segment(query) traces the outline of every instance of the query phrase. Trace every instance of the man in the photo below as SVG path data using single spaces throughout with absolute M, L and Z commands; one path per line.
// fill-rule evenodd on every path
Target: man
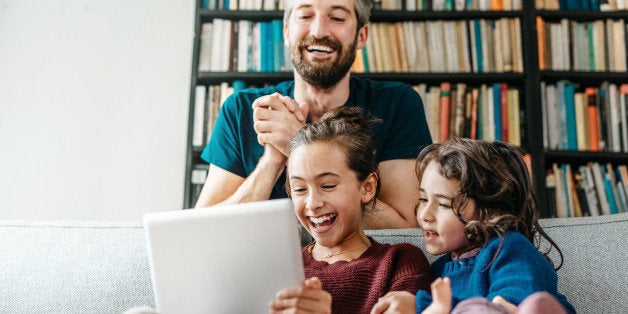
M 294 67 L 294 81 L 280 83 L 275 86 L 238 92 L 225 101 L 213 130 L 211 140 L 201 157 L 210 164 L 210 170 L 196 207 L 205 207 L 220 203 L 236 203 L 288 197 L 283 188 L 285 181 L 286 145 L 306 120 L 315 121 L 328 111 L 340 105 L 359 106 L 384 122 L 372 126 L 377 150 L 375 158 L 379 162 L 380 192 L 375 210 L 364 216 L 365 229 L 417 227 L 414 210 L 418 197 L 418 182 L 414 170 L 414 158 L 422 147 L 431 143 L 422 103 L 417 93 L 408 85 L 396 82 L 380 82 L 350 77 L 350 69 L 355 59 L 356 51 L 365 45 L 368 35 L 368 23 L 372 5 L 370 0 L 286 0 L 284 19 L 284 40 L 288 47 Z

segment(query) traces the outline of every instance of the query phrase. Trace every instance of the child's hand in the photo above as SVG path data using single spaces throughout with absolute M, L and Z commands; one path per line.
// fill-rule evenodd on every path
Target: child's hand
M 373 308 L 370 314 L 382 314 L 405 313 L 412 314 L 416 313 L 416 299 L 415 295 L 410 293 L 406 291 L 395 291 L 391 292 L 388 292 L 385 296 L 381 297 Z
M 446 314 L 450 313 L 452 305 L 452 294 L 450 280 L 447 276 L 443 278 L 438 278 L 431 284 L 432 302 L 421 314 Z
M 319 278 L 314 277 L 306 279 L 302 285 L 292 286 L 279 291 L 274 299 L 269 302 L 270 313 L 326 313 L 331 313 L 331 308 L 332 298 L 330 293 L 322 289 L 322 283 Z
M 497 296 L 493 298 L 492 302 L 503 306 L 509 311 L 512 313 L 516 313 L 517 311 L 517 306 L 507 301 L 502 297 L 501 296 Z

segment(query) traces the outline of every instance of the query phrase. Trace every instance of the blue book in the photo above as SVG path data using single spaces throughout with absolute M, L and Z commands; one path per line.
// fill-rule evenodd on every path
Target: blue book
M 604 168 L 603 166 L 600 166 L 604 183 L 604 187 L 609 205 L 610 210 L 610 214 L 616 214 L 619 212 L 618 209 L 618 205 L 616 201 L 615 200 L 615 192 L 613 188 L 613 183 L 609 176 L 608 172 Z
M 571 150 L 577 150 L 577 129 L 575 118 L 575 89 L 574 85 L 570 83 L 566 83 L 564 86 L 564 94 L 565 116 L 566 120 L 565 123 L 565 127 L 567 138 L 567 145 L 566 149 Z
M 261 68 L 260 72 L 271 72 L 273 69 L 272 64 L 273 56 L 272 49 L 273 51 L 272 35 L 272 31 L 271 27 L 270 22 L 260 22 L 260 62 Z
M 273 66 L 272 70 L 275 72 L 281 72 L 284 65 L 284 59 L 283 28 L 283 20 L 273 20 L 271 22 L 273 45 Z
M 477 62 L 477 65 L 478 73 L 482 73 L 484 72 L 483 67 L 483 62 L 482 43 L 481 28 L 481 24 L 479 19 L 474 19 L 476 20 L 473 20 L 474 25 L 475 41 L 475 47 L 477 58 L 478 59 L 473 61 Z
M 580 6 L 581 10 L 583 10 L 590 11 L 591 9 L 590 4 L 590 0 L 580 0 Z
M 597 0 L 590 0 L 590 10 L 595 11 L 599 11 L 599 1 Z
M 502 119 L 501 104 L 501 100 L 500 83 L 493 83 L 492 88 L 493 86 L 493 106 L 494 110 L 493 115 L 495 135 L 495 140 L 502 141 Z

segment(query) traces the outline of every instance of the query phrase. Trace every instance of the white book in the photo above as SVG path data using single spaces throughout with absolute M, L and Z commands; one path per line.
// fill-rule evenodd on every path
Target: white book
M 610 119 L 609 119 L 611 133 L 610 137 L 611 141 L 609 149 L 614 152 L 621 152 L 622 147 L 621 138 L 621 126 L 619 102 L 619 94 L 616 84 L 608 84 L 608 90 L 607 97 L 609 98 L 609 102 L 610 106 L 609 111 Z
M 417 9 L 417 0 L 405 0 L 405 5 L 406 11 L 416 11 Z
M 594 180 L 592 176 L 592 171 L 590 167 L 585 165 L 579 167 L 579 171 L 581 175 L 582 179 L 583 186 L 590 216 L 599 216 L 600 212 L 599 203 Z
M 548 148 L 556 150 L 561 148 L 560 127 L 561 127 L 559 122 L 560 116 L 558 98 L 558 94 L 556 86 L 552 85 L 548 85 L 546 88 L 547 112 L 548 112 L 548 144 L 549 144 Z
M 247 20 L 238 20 L 238 57 L 237 72 L 247 72 L 250 65 L 252 49 L 251 45 L 252 27 L 252 22 Z
M 460 72 L 458 64 L 459 64 L 458 57 L 458 50 L 459 50 L 456 32 L 456 21 L 444 21 L 443 24 L 444 35 L 445 55 L 445 71 L 450 73 L 455 72 Z
M 506 18 L 502 18 L 497 21 L 497 23 L 499 26 L 498 31 L 501 42 L 500 53 L 501 59 L 500 72 L 511 72 L 513 68 L 513 64 L 512 51 L 510 41 L 510 19 Z
M 479 70 L 478 65 L 478 59 L 476 45 L 477 41 L 481 39 L 480 38 L 476 38 L 475 28 L 476 24 L 475 25 L 474 20 L 468 20 L 467 23 L 468 23 L 470 39 L 471 51 L 471 59 L 472 69 L 474 73 L 478 73 Z
M 255 0 L 254 3 L 255 1 L 258 5 L 257 10 L 261 9 L 266 10 L 276 10 L 277 8 L 276 1 L 274 0 L 263 0 L 263 8 L 258 6 L 262 6 L 262 1 L 260 0 Z M 283 2 L 283 0 L 280 0 L 280 2 Z
M 430 61 L 430 72 L 446 72 L 446 69 L 444 63 L 445 45 L 443 41 L 444 40 L 443 27 L 443 21 L 431 21 L 427 22 L 428 44 L 429 57 Z
M 615 52 L 614 43 L 613 26 L 613 22 L 611 19 L 607 19 L 604 26 L 605 26 L 606 46 L 607 63 L 609 71 L 615 71 L 616 64 L 614 50 Z
M 479 0 L 479 10 L 482 11 L 490 11 L 491 9 L 491 0 Z
M 211 46 L 212 40 L 212 23 L 208 22 L 209 23 L 203 23 L 201 27 L 200 45 L 199 52 L 198 71 L 205 72 L 210 71 L 211 67 L 211 56 L 212 50 Z
M 428 47 L 427 31 L 426 22 L 422 21 L 418 22 L 414 22 L 415 31 L 414 35 L 415 35 L 418 49 L 417 53 L 418 57 L 418 65 L 417 72 L 430 72 L 430 66 L 431 62 L 428 49 L 425 48 Z
M 204 139 L 205 116 L 206 98 L 206 92 L 207 88 L 204 86 L 195 86 L 195 93 L 194 114 L 193 123 L 192 146 L 195 147 L 201 147 L 205 144 Z
M 407 49 L 406 54 L 408 65 L 408 72 L 418 72 L 419 64 L 419 54 L 417 50 L 419 48 L 425 51 L 425 46 L 418 46 L 417 40 L 418 34 L 415 33 L 414 27 L 415 23 L 410 21 L 404 21 L 402 23 L 404 40 L 406 49 Z
M 260 22 L 254 22 L 252 27 L 251 46 L 252 49 L 251 54 L 252 56 L 251 63 L 249 66 L 249 71 L 256 72 L 261 72 L 261 37 Z

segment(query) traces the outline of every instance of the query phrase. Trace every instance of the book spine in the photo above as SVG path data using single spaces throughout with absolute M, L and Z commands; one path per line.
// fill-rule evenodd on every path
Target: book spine
M 450 118 L 451 102 L 451 84 L 447 82 L 443 82 L 440 86 L 440 114 L 439 141 L 442 142 L 446 141 L 449 137 L 449 129 L 450 127 L 448 122 Z

